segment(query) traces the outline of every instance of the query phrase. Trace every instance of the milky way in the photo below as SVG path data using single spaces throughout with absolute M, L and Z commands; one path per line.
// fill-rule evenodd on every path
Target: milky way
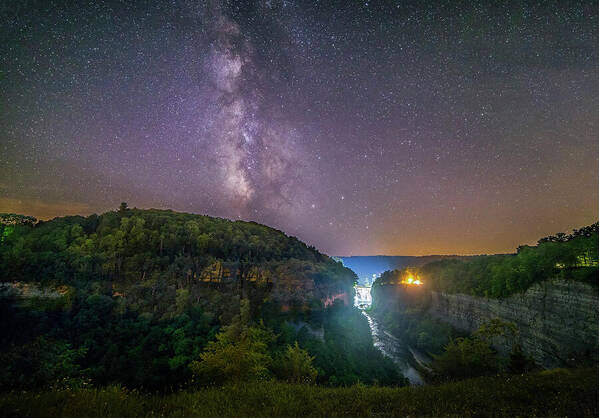
M 243 34 L 239 26 L 223 13 L 219 6 L 211 8 L 203 17 L 212 22 L 210 49 L 204 63 L 207 75 L 206 88 L 213 91 L 208 95 L 210 101 L 209 110 L 204 116 L 209 125 L 205 137 L 210 138 L 227 197 L 245 218 L 253 214 L 247 210 L 271 209 L 284 214 L 293 207 L 293 199 L 304 192 L 295 181 L 301 175 L 299 163 L 302 158 L 292 129 L 271 115 L 265 115 L 263 97 L 259 84 L 261 68 L 256 68 L 254 46 Z
M 596 2 L 524 2 L 502 5 L 484 1 L 460 2 L 388 1 L 384 2 L 309 1 L 201 2 L 175 0 L 168 2 L 7 2 L 0 11 L 0 109 L 0 212 L 21 212 L 44 218 L 69 214 L 86 214 L 114 209 L 124 200 L 131 206 L 164 208 L 260 222 L 286 231 L 331 254 L 405 254 L 506 252 L 545 235 L 596 222 L 599 216 L 599 12 Z

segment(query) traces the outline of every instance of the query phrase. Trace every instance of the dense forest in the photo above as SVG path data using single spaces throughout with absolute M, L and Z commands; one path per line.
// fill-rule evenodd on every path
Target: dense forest
M 336 386 L 360 382 L 400 385 L 405 382 L 391 361 L 373 347 L 365 317 L 342 302 L 350 300 L 355 274 L 330 258 L 279 231 L 257 224 L 161 210 L 129 209 L 124 203 L 119 210 L 99 215 L 67 217 L 44 222 L 25 216 L 6 214 L 0 216 L 0 270 L 2 319 L 0 333 L 1 389 L 101 386 L 111 384 L 147 390 L 161 390 L 192 386 L 209 386 L 233 381 L 278 380 L 299 383 L 319 383 Z

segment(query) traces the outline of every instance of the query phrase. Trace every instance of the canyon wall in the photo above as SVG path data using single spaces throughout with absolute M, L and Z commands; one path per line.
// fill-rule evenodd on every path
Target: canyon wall
M 517 326 L 523 351 L 541 365 L 547 368 L 590 362 L 599 362 L 599 291 L 594 287 L 585 283 L 555 279 L 536 284 L 525 292 L 503 299 L 489 299 L 460 294 L 448 294 L 432 291 L 430 300 L 429 313 L 461 330 L 473 332 L 482 324 L 494 318 L 512 322 Z M 500 351 L 508 348 L 499 346 Z

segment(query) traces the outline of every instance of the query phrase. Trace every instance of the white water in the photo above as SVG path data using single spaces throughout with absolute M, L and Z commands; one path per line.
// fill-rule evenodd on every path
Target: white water
M 414 385 L 420 385 L 424 383 L 423 379 L 415 368 L 410 365 L 406 358 L 413 358 L 418 361 L 417 353 L 415 353 L 408 347 L 402 345 L 400 340 L 384 330 L 376 320 L 364 310 L 362 311 L 368 321 L 372 336 L 374 346 L 380 350 L 384 355 L 392 359 L 398 366 L 405 377 Z M 372 303 L 371 292 L 371 288 L 367 286 L 357 286 L 354 304 L 361 309 L 370 307 Z
M 371 306 L 372 302 L 371 291 L 371 287 L 359 285 L 355 287 L 355 295 L 354 306 L 361 308 L 366 308 Z
M 424 380 L 416 369 L 410 365 L 406 358 L 413 354 L 409 348 L 402 345 L 400 341 L 395 337 L 381 328 L 380 324 L 373 317 L 363 310 L 362 312 L 367 318 L 371 331 L 374 346 L 380 350 L 384 355 L 392 359 L 398 366 L 405 377 L 409 380 L 412 385 L 420 385 L 424 384 Z

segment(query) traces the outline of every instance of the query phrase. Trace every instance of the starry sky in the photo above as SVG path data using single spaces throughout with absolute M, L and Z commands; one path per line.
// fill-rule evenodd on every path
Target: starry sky
M 131 206 L 164 208 L 264 223 L 296 236 L 330 255 L 402 254 L 475 254 L 513 251 L 518 244 L 533 243 L 542 236 L 599 221 L 599 2 L 518 2 L 462 1 L 198 1 L 8 1 L 0 9 L 0 212 L 26 213 L 43 219 L 70 214 L 92 214 L 114 209 L 124 200 Z

